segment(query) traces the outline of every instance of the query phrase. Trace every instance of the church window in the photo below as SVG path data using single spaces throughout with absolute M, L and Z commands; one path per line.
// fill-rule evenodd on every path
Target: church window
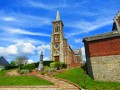
M 76 60 L 77 63 L 79 63 L 79 57 L 77 57 Z
M 55 41 L 58 41 L 59 40 L 59 36 L 55 36 Z
M 59 32 L 59 27 L 58 24 L 55 28 L 55 32 Z

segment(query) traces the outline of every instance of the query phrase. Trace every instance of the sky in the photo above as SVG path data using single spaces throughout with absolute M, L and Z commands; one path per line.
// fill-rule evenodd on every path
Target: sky
M 50 46 L 52 30 L 52 23 L 50 22 L 55 21 L 57 8 L 59 9 L 60 13 L 61 20 L 63 21 L 64 25 L 64 35 L 68 40 L 68 42 L 72 49 L 77 49 L 81 48 L 83 56 L 83 59 L 85 59 L 84 45 L 82 41 L 83 38 L 86 37 L 92 36 L 98 34 L 109 32 L 112 30 L 113 19 L 116 15 L 120 9 L 120 0 L 0 0 L 0 52 L 0 56 L 4 56 L 5 57 L 7 61 L 11 62 L 11 61 L 16 59 L 16 57 L 21 56 L 26 56 L 29 58 L 29 62 L 35 62 L 39 61 L 40 56 L 40 52 L 43 51 L 44 56 L 44 60 L 50 60 Z

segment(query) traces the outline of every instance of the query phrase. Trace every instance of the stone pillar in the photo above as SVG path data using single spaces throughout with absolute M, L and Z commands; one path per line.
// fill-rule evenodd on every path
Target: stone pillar
M 38 67 L 38 71 L 42 71 L 43 69 L 43 52 L 41 52 L 40 57 L 39 66 Z

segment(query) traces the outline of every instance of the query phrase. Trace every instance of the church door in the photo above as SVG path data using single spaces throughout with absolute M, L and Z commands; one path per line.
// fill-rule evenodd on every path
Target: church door
M 59 62 L 59 56 L 55 56 L 55 61 Z

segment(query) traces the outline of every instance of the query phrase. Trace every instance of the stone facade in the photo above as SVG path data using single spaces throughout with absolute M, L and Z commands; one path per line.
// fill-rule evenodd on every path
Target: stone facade
M 112 55 L 110 56 L 105 56 L 91 57 L 89 60 L 91 61 L 92 69 L 93 74 L 94 78 L 95 80 L 110 81 L 116 81 L 120 82 L 120 55 Z M 91 76 L 92 74 L 91 72 L 90 72 L 89 73 Z
M 120 82 L 120 28 L 117 27 L 120 27 L 120 22 L 116 22 L 119 21 L 120 21 L 118 17 L 120 17 L 120 11 L 117 16 L 116 18 L 115 16 L 113 27 L 114 31 L 113 29 L 112 32 L 107 33 L 103 34 L 101 34 L 94 36 L 84 38 L 83 40 L 85 47 L 86 56 L 87 70 L 88 74 L 96 80 L 109 81 Z M 115 20 L 116 19 L 118 20 Z

